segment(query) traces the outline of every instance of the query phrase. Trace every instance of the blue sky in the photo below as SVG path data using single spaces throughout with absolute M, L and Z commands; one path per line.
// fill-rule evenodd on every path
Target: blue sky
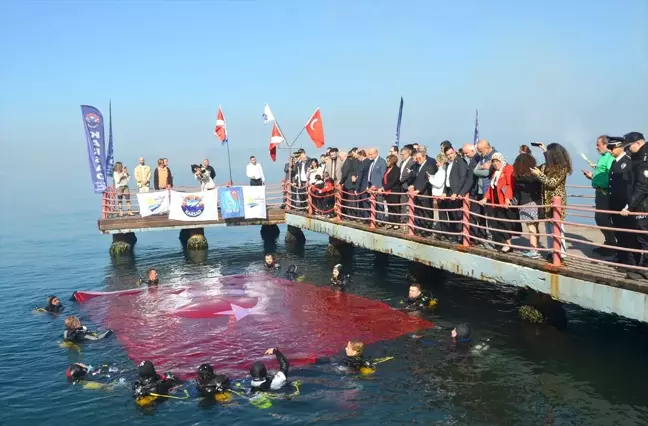
M 537 140 L 565 143 L 575 154 L 584 149 L 594 158 L 592 146 L 598 134 L 648 130 L 648 4 L 645 0 L 516 2 L 512 1 L 391 1 L 369 0 L 313 1 L 48 1 L 8 1 L 0 3 L 0 80 L 2 84 L 0 99 L 0 180 L 23 185 L 43 176 L 18 172 L 27 163 L 74 188 L 92 193 L 79 105 L 97 105 L 107 118 L 108 99 L 112 97 L 116 158 L 133 168 L 139 154 L 151 161 L 165 155 L 176 175 L 189 182 L 189 164 L 209 156 L 222 179 L 227 175 L 226 152 L 213 135 L 217 106 L 222 105 L 228 122 L 235 180 L 242 179 L 248 156 L 255 153 L 271 178 L 279 179 L 285 157 L 272 164 L 267 151 L 271 127 L 262 125 L 261 113 L 267 101 L 288 137 L 295 136 L 317 106 L 321 106 L 327 145 L 348 148 L 352 146 L 388 146 L 393 141 L 400 95 L 405 99 L 402 142 L 418 141 L 436 149 L 445 138 L 459 145 L 472 140 L 475 108 L 480 110 L 481 134 L 512 159 L 517 145 Z M 314 154 L 314 146 L 304 133 L 298 143 Z

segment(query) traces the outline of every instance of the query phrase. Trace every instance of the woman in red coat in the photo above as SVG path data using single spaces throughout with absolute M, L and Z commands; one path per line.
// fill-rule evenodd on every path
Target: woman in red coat
M 491 163 L 494 170 L 490 177 L 491 181 L 491 185 L 487 190 L 486 196 L 482 199 L 481 204 L 490 203 L 494 205 L 491 216 L 493 217 L 489 224 L 494 241 L 505 245 L 500 248 L 501 252 L 507 253 L 511 251 L 510 245 L 512 236 L 510 231 L 520 229 L 520 224 L 502 220 L 500 219 L 513 220 L 519 220 L 517 209 L 510 208 L 513 199 L 514 185 L 513 167 L 507 164 L 501 153 L 496 153 L 492 155 Z

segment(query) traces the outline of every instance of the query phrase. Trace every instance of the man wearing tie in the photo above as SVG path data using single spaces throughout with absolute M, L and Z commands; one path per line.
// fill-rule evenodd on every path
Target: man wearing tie
M 409 191 L 415 196 L 414 202 L 416 207 L 414 213 L 417 217 L 414 222 L 417 227 L 414 231 L 418 236 L 426 236 L 430 233 L 424 229 L 431 229 L 433 224 L 433 210 L 432 212 L 433 200 L 428 196 L 431 196 L 431 187 L 428 176 L 432 176 L 436 173 L 438 169 L 434 161 L 427 161 L 427 151 L 425 146 L 419 145 L 418 151 L 415 155 L 415 159 L 419 166 L 418 172 L 413 184 L 409 187 Z M 418 196 L 426 196 L 425 198 Z
M 456 209 L 462 207 L 462 201 L 457 197 L 466 197 L 470 190 L 473 182 L 473 175 L 468 165 L 456 152 L 452 146 L 447 146 L 444 152 L 448 160 L 446 171 L 446 178 L 444 194 L 442 195 L 443 199 L 439 207 L 442 209 Z M 442 223 L 442 230 L 449 232 L 461 232 L 460 224 L 456 223 Z M 446 212 L 446 218 L 450 220 L 461 220 L 463 216 L 462 211 L 453 211 L 451 212 Z M 461 237 L 456 237 L 445 235 L 445 237 L 453 240 L 457 238 L 461 239 Z
M 306 196 L 306 185 L 308 181 L 307 174 L 308 169 L 310 161 L 303 149 L 299 149 L 300 154 L 299 159 L 295 164 L 296 171 L 295 175 L 295 179 L 296 207 L 298 209 L 304 209 L 307 207 Z
M 409 207 L 407 204 L 409 200 L 409 196 L 407 194 L 409 186 L 413 184 L 416 174 L 415 166 L 416 164 L 412 155 L 412 149 L 406 146 L 401 149 L 400 179 L 403 194 L 401 197 L 401 203 L 406 204 L 402 210 L 404 214 L 409 214 Z M 402 221 L 407 223 L 408 217 L 406 216 L 402 216 Z
M 338 148 L 331 148 L 328 156 L 323 163 L 324 167 L 324 171 L 328 172 L 330 177 L 336 185 L 341 183 L 342 172 L 343 162 L 338 156 Z
M 367 152 L 369 158 L 371 162 L 368 174 L 369 176 L 369 181 L 368 185 L 371 191 L 376 191 L 383 187 L 383 178 L 387 167 L 385 159 L 379 156 L 378 150 L 374 148 L 370 148 Z M 385 206 L 381 196 L 376 195 L 376 219 L 383 221 L 384 219 Z

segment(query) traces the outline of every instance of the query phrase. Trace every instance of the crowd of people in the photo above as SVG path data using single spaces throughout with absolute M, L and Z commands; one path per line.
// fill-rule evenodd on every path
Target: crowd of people
M 68 380 L 74 383 L 82 384 L 83 388 L 111 390 L 118 386 L 130 384 L 136 405 L 147 406 L 164 399 L 188 399 L 193 395 L 210 401 L 227 402 L 235 395 L 249 400 L 260 408 L 267 408 L 270 404 L 267 397 L 292 397 L 299 394 L 299 381 L 288 381 L 290 365 L 287 357 L 277 348 L 271 348 L 265 351 L 265 355 L 275 355 L 279 365 L 279 371 L 271 375 L 263 362 L 257 361 L 251 364 L 249 381 L 235 383 L 225 374 L 217 373 L 209 363 L 200 364 L 193 379 L 185 381 L 170 372 L 158 373 L 153 363 L 146 359 L 137 366 L 137 372 L 122 368 L 115 364 L 100 364 L 94 366 L 78 362 L 69 365 L 65 373 Z M 358 339 L 352 339 L 347 342 L 341 357 L 319 359 L 315 364 L 332 363 L 337 366 L 337 370 L 345 374 L 373 374 L 376 370 L 376 365 L 393 358 L 368 358 L 364 356 L 365 343 Z M 112 330 L 90 331 L 77 316 L 68 316 L 64 319 L 63 346 L 80 350 L 80 345 L 104 339 L 112 335 Z M 414 315 L 435 307 L 437 303 L 436 299 L 424 293 L 418 283 L 414 282 L 409 285 L 408 298 L 401 309 Z M 282 275 L 295 282 L 298 275 L 295 265 L 290 265 L 284 273 L 274 254 L 269 253 L 264 256 L 264 268 L 272 275 L 278 276 Z M 338 264 L 333 268 L 330 285 L 335 292 L 345 292 L 351 284 L 350 274 L 345 274 L 342 265 Z M 452 341 L 466 349 L 472 348 L 470 328 L 467 324 L 461 324 L 449 331 Z M 57 318 L 66 310 L 57 296 L 47 296 L 46 307 L 35 308 L 39 312 L 49 313 Z M 136 284 L 153 290 L 160 285 L 156 268 L 149 268 L 145 278 L 140 278 Z M 290 382 L 296 391 L 291 394 L 277 394 Z M 75 291 L 70 300 L 79 300 Z
M 361 149 L 353 148 L 346 153 L 330 147 L 319 158 L 309 158 L 304 149 L 296 151 L 285 166 L 285 181 L 291 183 L 284 196 L 291 209 L 308 209 L 309 198 L 315 214 L 333 216 L 335 195 L 341 198 L 340 216 L 345 220 L 367 221 L 374 202 L 376 226 L 397 230 L 409 221 L 410 196 L 413 200 L 414 230 L 416 235 L 462 243 L 463 199 L 469 199 L 470 220 L 468 244 L 494 249 L 507 253 L 512 250 L 512 237 L 524 234 L 528 236 L 529 247 L 523 254 L 526 258 L 541 259 L 540 235 L 546 235 L 548 250 L 554 247 L 554 223 L 558 223 L 559 257 L 564 260 L 567 248 L 563 223 L 566 215 L 566 180 L 573 172 L 572 159 L 567 149 L 559 143 L 522 145 L 511 162 L 485 139 L 475 144 L 466 144 L 457 150 L 448 140 L 440 143 L 440 151 L 433 159 L 425 146 L 418 144 L 391 147 L 385 159 L 376 148 Z M 582 173 L 590 180 L 595 191 L 596 222 L 605 238 L 604 246 L 594 251 L 602 255 L 616 254 L 615 261 L 622 266 L 648 266 L 648 258 L 623 249 L 648 249 L 648 235 L 634 230 L 648 231 L 648 211 L 648 151 L 642 133 L 632 132 L 622 137 L 600 136 L 595 143 L 600 160 Z M 627 270 L 628 278 L 648 278 L 647 273 Z M 561 221 L 553 221 L 554 207 L 559 207 Z M 531 149 L 536 148 L 543 158 L 539 165 Z M 552 206 L 555 197 L 560 197 L 561 206 Z

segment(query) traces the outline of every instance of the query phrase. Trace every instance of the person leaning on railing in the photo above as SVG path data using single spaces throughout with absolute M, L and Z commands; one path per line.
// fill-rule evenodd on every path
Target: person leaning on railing
M 549 206 L 540 210 L 540 219 L 552 219 L 552 210 L 551 205 L 554 197 L 560 197 L 562 206 L 560 210 L 561 216 L 561 222 L 558 224 L 561 237 L 560 240 L 560 256 L 562 260 L 566 251 L 566 245 L 564 237 L 564 223 L 566 212 L 565 208 L 566 200 L 566 177 L 572 173 L 572 163 L 568 152 L 563 146 L 557 143 L 552 143 L 545 147 L 544 143 L 537 143 L 537 145 L 544 153 L 545 159 L 545 163 L 538 168 L 532 168 L 531 173 L 538 178 L 542 185 L 542 204 Z M 547 238 L 547 248 L 553 248 L 553 222 L 545 222 Z M 547 258 L 551 258 L 552 254 L 548 253 Z
M 629 145 L 629 151 L 633 154 L 634 166 L 633 164 L 634 185 L 628 206 L 621 211 L 621 215 L 628 215 L 629 212 L 644 213 L 635 217 L 638 229 L 644 232 L 648 232 L 648 146 L 642 133 L 636 132 L 631 132 L 624 136 L 625 143 Z M 648 251 L 648 234 L 639 233 L 637 236 L 637 241 L 641 250 Z M 629 271 L 627 275 L 628 279 L 648 279 L 648 273 L 645 271 Z M 648 255 L 644 254 L 640 256 L 639 266 L 644 267 L 648 267 Z
M 493 204 L 492 215 L 493 219 L 491 222 L 492 227 L 491 231 L 494 241 L 503 245 L 498 249 L 503 253 L 507 253 L 511 251 L 511 231 L 520 231 L 518 223 L 508 222 L 518 219 L 517 210 L 510 208 L 512 204 L 514 186 L 513 167 L 507 164 L 502 154 L 497 152 L 493 154 L 491 159 L 494 171 L 490 177 L 490 185 L 487 190 L 486 195 L 480 202 L 483 205 L 487 203 Z
M 595 190 L 595 210 L 609 210 L 609 176 L 611 168 L 614 162 L 614 158 L 607 147 L 608 137 L 604 135 L 598 138 L 596 142 L 596 148 L 600 156 L 597 162 L 593 167 L 594 171 L 588 170 L 582 170 L 585 176 L 592 182 L 592 186 Z M 612 222 L 611 214 L 596 211 L 595 216 L 595 221 L 598 227 L 613 227 Z M 614 231 L 610 230 L 601 230 L 604 236 L 604 245 L 615 246 L 617 242 Z M 611 250 L 603 247 L 597 247 L 592 250 L 602 255 L 609 254 Z

